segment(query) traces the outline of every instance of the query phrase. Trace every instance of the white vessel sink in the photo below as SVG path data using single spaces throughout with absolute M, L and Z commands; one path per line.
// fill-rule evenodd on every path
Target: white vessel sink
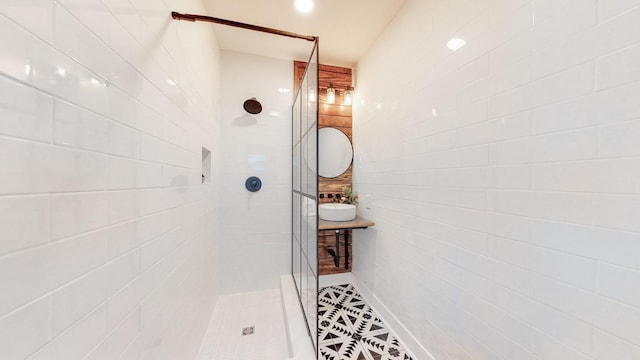
M 328 221 L 349 221 L 355 219 L 356 215 L 356 206 L 351 204 L 328 203 L 319 205 L 319 215 L 320 219 Z

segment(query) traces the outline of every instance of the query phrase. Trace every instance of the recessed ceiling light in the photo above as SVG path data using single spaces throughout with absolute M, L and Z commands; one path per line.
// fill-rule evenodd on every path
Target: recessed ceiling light
M 313 0 L 295 0 L 295 6 L 297 10 L 301 12 L 306 13 L 311 11 L 313 7 Z
M 447 43 L 447 47 L 452 50 L 455 51 L 463 47 L 466 43 L 466 42 L 464 39 L 460 38 L 451 38 Z

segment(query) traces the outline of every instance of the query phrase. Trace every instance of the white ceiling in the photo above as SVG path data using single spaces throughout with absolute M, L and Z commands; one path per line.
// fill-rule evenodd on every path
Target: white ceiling
M 325 64 L 351 67 L 360 59 L 401 7 L 405 0 L 314 0 L 314 8 L 310 13 L 304 14 L 297 12 L 294 6 L 294 0 L 203 0 L 208 10 L 210 16 L 307 35 L 320 36 L 320 62 Z M 293 59 L 307 61 L 311 48 L 311 42 L 220 25 L 213 25 L 221 49 L 255 54 L 274 58 Z

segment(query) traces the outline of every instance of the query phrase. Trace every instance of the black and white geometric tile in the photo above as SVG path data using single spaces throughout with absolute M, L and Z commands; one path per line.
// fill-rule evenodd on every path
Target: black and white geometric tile
M 320 289 L 319 294 L 318 314 L 319 318 L 319 359 L 327 360 L 412 360 L 411 356 L 405 351 L 395 336 L 387 329 L 382 321 L 365 302 L 361 296 L 351 284 L 331 286 Z

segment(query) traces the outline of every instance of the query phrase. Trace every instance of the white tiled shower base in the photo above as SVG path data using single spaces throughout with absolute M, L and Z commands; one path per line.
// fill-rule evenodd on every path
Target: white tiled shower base
M 216 305 L 209 328 L 199 355 L 198 360 L 242 360 L 251 359 L 280 360 L 289 358 L 286 330 L 280 289 L 269 290 L 220 296 Z M 253 326 L 254 333 L 250 335 L 243 335 L 242 330 Z
M 197 360 L 315 360 L 315 354 L 306 329 L 293 282 L 290 275 L 282 275 L 281 280 L 281 288 L 277 289 L 220 296 L 214 310 L 208 330 L 201 347 Z M 243 336 L 243 329 L 253 327 L 253 334 Z

